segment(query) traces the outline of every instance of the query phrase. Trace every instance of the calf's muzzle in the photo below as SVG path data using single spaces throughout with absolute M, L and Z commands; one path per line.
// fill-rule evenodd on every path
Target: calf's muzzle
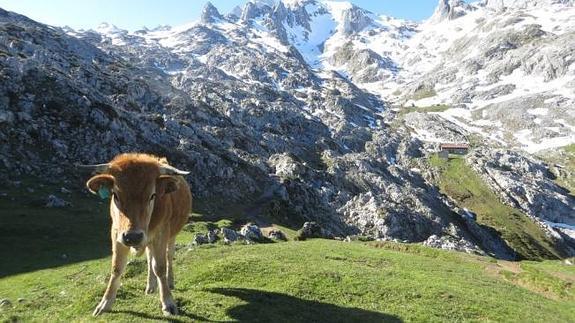
M 122 233 L 121 238 L 121 243 L 129 247 L 139 246 L 142 242 L 144 237 L 144 233 L 141 231 L 127 231 Z

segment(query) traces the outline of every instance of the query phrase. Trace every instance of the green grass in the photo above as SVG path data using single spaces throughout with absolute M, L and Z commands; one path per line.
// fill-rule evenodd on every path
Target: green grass
M 25 179 L 17 186 L 5 185 L 0 191 L 7 196 L 0 196 L 0 260 L 0 278 L 9 275 L 21 272 L 53 267 L 90 259 L 99 258 L 107 256 L 109 248 L 109 228 L 111 220 L 107 212 L 107 203 L 86 192 L 79 190 L 74 190 L 69 194 L 59 192 L 62 186 L 70 189 L 71 185 L 59 184 L 40 183 L 33 179 Z M 46 198 L 49 194 L 54 194 L 59 197 L 72 202 L 72 206 L 64 208 L 44 208 Z M 25 250 L 17 258 L 12 257 L 20 250 Z
M 557 299 L 562 299 L 575 300 L 575 291 L 573 288 L 573 284 L 575 281 L 569 272 L 565 272 L 561 267 L 556 266 L 556 262 L 546 262 L 542 263 L 532 262 L 525 262 L 521 265 L 522 271 L 518 273 L 509 273 L 508 278 L 519 285 L 524 286 L 540 293 L 550 298 Z
M 388 242 L 352 243 L 314 239 L 303 242 L 294 241 L 251 245 L 234 244 L 229 246 L 220 244 L 189 248 L 194 234 L 215 227 L 235 226 L 235 221 L 210 219 L 195 213 L 192 217 L 197 223 L 178 235 L 175 265 L 176 287 L 174 294 L 182 315 L 169 319 L 174 322 L 208 321 L 291 322 L 359 322 L 530 321 L 573 321 L 575 267 L 565 265 L 558 261 L 511 263 L 520 270 L 507 271 L 509 264 L 493 259 L 433 249 L 414 244 L 400 244 Z M 9 299 L 13 305 L 0 307 L 0 321 L 122 322 L 163 321 L 157 295 L 144 295 L 146 270 L 145 258 L 131 258 L 113 312 L 94 319 L 91 313 L 104 292 L 110 268 L 109 223 L 106 204 L 95 197 L 75 192 L 66 198 L 75 204 L 69 209 L 45 209 L 36 199 L 57 190 L 61 185 L 40 185 L 30 181 L 9 190 L 9 196 L 0 198 L 2 241 L 0 269 L 0 299 Z M 275 224 L 292 240 L 296 231 Z M 35 187 L 34 193 L 27 192 L 29 187 Z
M 459 206 L 470 210 L 476 214 L 478 223 L 491 227 L 498 231 L 503 239 L 515 250 L 522 259 L 531 259 L 535 260 L 559 258 L 559 254 L 555 249 L 552 242 L 539 227 L 528 216 L 516 209 L 501 202 L 498 197 L 466 163 L 463 158 L 452 158 L 445 160 L 434 155 L 429 158 L 429 164 L 438 170 L 440 177 L 438 185 L 442 192 L 454 199 Z
M 176 289 L 174 293 L 182 314 L 175 319 L 183 321 L 317 322 L 448 321 L 574 321 L 575 317 L 572 281 L 575 277 L 575 268 L 556 262 L 520 264 L 531 272 L 547 273 L 544 280 L 532 279 L 528 285 L 515 277 L 499 273 L 499 265 L 491 259 L 409 245 L 348 243 L 322 240 L 254 245 L 239 245 L 177 250 L 176 262 Z M 92 321 L 90 314 L 105 288 L 109 259 L 100 259 L 3 278 L 0 282 L 0 297 L 11 299 L 15 306 L 0 311 L 0 320 L 44 321 L 49 318 L 55 321 Z M 145 261 L 139 259 L 130 263 L 113 312 L 105 314 L 95 321 L 123 321 L 162 320 L 157 295 L 144 295 L 145 281 Z M 562 271 L 561 277 L 550 275 L 550 271 Z M 180 244 L 190 238 L 187 233 L 180 240 Z
M 575 156 L 575 144 L 570 144 L 572 145 L 569 145 L 563 148 L 565 151 L 566 152 Z
M 392 95 L 396 96 L 400 96 L 402 94 L 401 90 L 397 89 L 396 90 L 392 92 Z
M 415 112 L 426 113 L 442 112 L 447 110 L 452 107 L 448 105 L 438 104 L 438 105 L 419 107 L 396 106 L 395 109 L 398 111 L 396 117 L 391 124 L 391 129 L 396 129 L 404 125 L 404 118 L 407 114 Z
M 193 222 L 186 225 L 182 230 L 192 233 L 206 233 L 211 230 L 226 228 L 230 228 L 234 226 L 232 221 L 223 219 L 215 222 L 208 221 L 204 221 L 202 216 L 198 214 L 195 214 L 192 216 Z
M 436 96 L 437 94 L 434 89 L 432 89 L 422 88 L 414 92 L 411 98 L 412 99 L 416 101 L 422 99 Z

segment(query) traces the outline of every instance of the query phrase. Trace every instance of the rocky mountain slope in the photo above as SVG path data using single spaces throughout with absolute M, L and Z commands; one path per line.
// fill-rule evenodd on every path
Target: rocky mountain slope
M 346 2 L 286 1 L 248 1 L 244 7 L 223 15 L 208 2 L 199 21 L 175 28 L 166 26 L 129 32 L 105 23 L 92 30 L 49 27 L 12 12 L 0 11 L 0 114 L 0 159 L 4 177 L 14 178 L 31 174 L 51 178 L 71 174 L 72 163 L 95 163 L 104 161 L 121 151 L 140 150 L 166 155 L 175 165 L 193 172 L 189 179 L 202 212 L 270 219 L 294 225 L 313 219 L 336 235 L 361 234 L 384 240 L 414 242 L 513 259 L 518 256 L 493 229 L 467 221 L 464 212 L 436 187 L 425 159 L 434 142 L 466 140 L 479 135 L 485 143 L 466 159 L 504 202 L 521 210 L 547 234 L 557 255 L 575 254 L 573 234 L 575 199 L 554 182 L 546 164 L 522 152 L 505 150 L 515 144 L 507 124 L 539 130 L 543 139 L 565 143 L 573 136 L 568 81 L 573 72 L 570 55 L 573 7 L 571 2 L 540 2 L 518 7 L 506 2 L 467 5 L 457 1 L 441 1 L 433 17 L 422 25 L 376 15 Z M 526 95 L 518 83 L 506 84 L 506 80 L 520 70 L 533 79 L 547 75 L 547 83 L 556 86 Z M 396 112 L 398 103 L 418 105 L 445 103 L 449 108 L 438 114 Z M 534 27 L 534 22 L 540 22 L 550 10 L 557 13 L 545 26 Z M 502 124 L 498 126 L 485 121 L 490 118 Z M 501 134 L 488 127 L 506 129 Z

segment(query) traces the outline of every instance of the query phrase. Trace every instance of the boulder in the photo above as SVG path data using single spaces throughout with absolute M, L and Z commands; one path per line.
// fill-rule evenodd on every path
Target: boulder
M 273 229 L 268 232 L 268 238 L 275 240 L 287 241 L 287 239 L 284 233 L 280 230 L 276 229 Z
M 301 177 L 305 170 L 303 166 L 295 160 L 291 155 L 283 153 L 285 154 L 275 154 L 270 157 L 268 161 L 268 164 L 275 168 L 275 175 L 276 175 L 283 179 L 295 179 Z
M 61 208 L 66 207 L 71 205 L 71 203 L 60 198 L 54 195 L 49 195 L 46 200 L 46 202 L 45 207 L 52 208 Z
M 321 227 L 318 223 L 312 221 L 310 222 L 305 222 L 301 229 L 297 232 L 296 240 L 305 240 L 309 238 L 333 238 L 333 236 L 326 230 Z
M 235 231 L 231 229 L 227 228 L 222 228 L 221 231 L 223 238 L 224 243 L 228 244 L 234 242 L 238 240 L 238 233 Z
M 211 230 L 207 233 L 207 242 L 211 244 L 211 243 L 215 243 L 218 240 L 217 231 Z
M 192 241 L 192 244 L 195 245 L 200 245 L 209 243 L 208 237 L 206 235 L 199 233 L 195 235 Z
M 427 240 L 423 242 L 423 245 L 435 248 L 447 250 L 451 250 L 462 251 L 468 253 L 472 253 L 476 254 L 485 255 L 485 253 L 469 242 L 463 239 L 457 239 L 453 237 L 449 236 L 443 236 L 431 235 Z
M 263 235 L 260 229 L 257 225 L 250 223 L 249 223 L 245 225 L 240 229 L 240 234 L 248 241 L 261 241 L 263 237 Z

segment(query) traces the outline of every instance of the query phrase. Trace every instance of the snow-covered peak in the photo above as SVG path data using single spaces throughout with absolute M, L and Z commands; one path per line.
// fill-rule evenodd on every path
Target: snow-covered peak
M 97 32 L 103 34 L 110 34 L 123 33 L 127 33 L 127 31 L 119 28 L 112 24 L 106 22 L 104 22 L 100 24 L 95 28 L 96 33 Z
M 247 2 L 244 6 L 241 15 L 240 20 L 243 22 L 247 22 L 258 17 L 271 12 L 272 11 L 273 1 L 256 0 L 252 0 Z
M 237 19 L 241 16 L 242 12 L 242 8 L 240 6 L 236 6 L 225 16 L 230 17 L 235 17 L 233 18 Z
M 213 23 L 219 20 L 223 19 L 223 18 L 216 7 L 212 5 L 212 3 L 208 1 L 203 8 L 200 20 L 203 24 Z
M 325 3 L 330 10 L 332 15 L 338 23 L 338 31 L 348 34 L 359 32 L 370 25 L 374 24 L 373 14 L 370 12 L 354 5 L 349 2 L 340 2 L 330 1 Z
M 67 33 L 69 34 L 73 34 L 77 32 L 71 27 L 67 25 L 66 25 L 62 27 L 62 30 Z
M 152 32 L 157 32 L 168 31 L 172 29 L 172 27 L 168 25 L 158 25 L 158 26 L 150 30 Z
M 465 15 L 474 8 L 466 3 L 462 0 L 439 0 L 438 4 L 434 12 L 434 13 L 428 21 L 433 23 L 437 23 L 441 22 L 445 20 L 453 20 Z
M 323 1 L 323 4 L 329 7 L 330 8 L 332 13 L 335 14 L 341 13 L 347 10 L 351 10 L 354 6 L 351 2 L 347 1 Z
M 263 8 L 267 7 L 272 8 L 276 3 L 276 1 L 274 0 L 250 0 L 247 2 L 252 4 L 257 8 Z

